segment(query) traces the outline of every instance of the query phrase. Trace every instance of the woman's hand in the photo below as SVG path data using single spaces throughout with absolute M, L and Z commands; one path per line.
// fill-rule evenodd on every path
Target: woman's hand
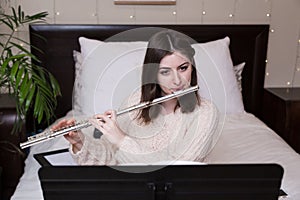
M 116 112 L 113 110 L 109 110 L 102 114 L 95 115 L 93 119 L 90 119 L 90 121 L 93 125 L 96 128 L 101 131 L 106 138 L 113 144 L 117 146 L 119 146 L 123 140 L 125 136 L 125 134 L 119 127 L 116 121 Z
M 76 153 L 81 150 L 81 149 L 83 145 L 83 135 L 81 131 L 70 131 L 70 132 L 64 135 L 64 136 L 72 145 L 72 149 L 74 153 Z M 68 119 L 70 120 L 64 119 L 60 121 L 55 125 L 51 128 L 52 131 L 63 128 L 68 126 L 76 124 L 74 119 Z

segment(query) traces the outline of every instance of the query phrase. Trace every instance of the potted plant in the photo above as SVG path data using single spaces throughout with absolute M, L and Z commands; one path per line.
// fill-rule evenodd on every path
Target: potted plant
M 32 112 L 32 116 L 38 123 L 45 122 L 49 122 L 53 115 L 57 103 L 56 98 L 60 93 L 60 88 L 58 83 L 51 73 L 47 71 L 42 67 L 33 63 L 38 63 L 38 59 L 30 52 L 30 47 L 33 48 L 30 43 L 16 36 L 16 32 L 21 28 L 31 23 L 36 23 L 45 22 L 45 17 L 49 14 L 46 12 L 42 12 L 32 15 L 27 15 L 26 16 L 20 5 L 17 10 L 11 7 L 11 14 L 0 13 L 0 27 L 6 27 L 9 32 L 4 32 L 2 28 L 0 32 L 0 48 L 1 52 L 0 57 L 0 88 L 5 88 L 7 93 L 14 97 L 16 102 L 16 106 L 18 117 L 16 125 L 13 131 L 16 132 L 21 128 L 21 122 L 24 117 L 28 115 L 29 111 Z

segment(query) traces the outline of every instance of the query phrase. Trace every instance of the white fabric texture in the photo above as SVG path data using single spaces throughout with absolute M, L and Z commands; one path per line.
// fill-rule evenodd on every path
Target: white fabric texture
M 198 84 L 200 88 L 199 95 L 214 102 L 217 106 L 221 113 L 227 113 L 227 114 L 244 112 L 244 108 L 242 99 L 242 95 L 238 87 L 238 85 L 233 68 L 233 65 L 229 49 L 230 40 L 229 37 L 224 37 L 226 38 L 205 43 L 195 44 L 192 45 L 196 52 L 195 55 L 195 61 L 198 73 Z
M 202 99 L 201 105 L 196 107 L 194 111 L 190 113 L 181 113 L 180 108 L 174 113 L 166 115 L 160 115 L 147 125 L 141 125 L 136 118 L 137 112 L 130 113 L 118 117 L 118 122 L 122 130 L 127 134 L 118 149 L 111 144 L 103 135 L 101 139 L 96 139 L 89 137 L 85 137 L 84 143 L 81 151 L 73 155 L 74 159 L 80 164 L 87 165 L 110 165 L 132 163 L 154 163 L 167 160 L 173 160 L 196 161 L 201 162 L 214 146 L 219 137 L 220 133 L 218 126 L 218 113 L 216 107 L 209 101 Z M 138 104 L 139 98 L 134 98 L 137 100 L 128 106 Z
M 82 83 L 81 93 L 79 102 L 81 103 L 83 114 L 91 116 L 93 114 L 102 113 L 108 109 L 118 109 L 124 99 L 128 98 L 131 92 L 136 91 L 141 84 L 141 71 L 140 71 L 146 50 L 147 42 L 104 42 L 96 44 L 92 48 L 89 39 L 84 38 L 80 38 L 80 40 L 82 55 L 89 55 L 87 56 L 83 56 L 82 69 L 83 69 L 78 81 Z M 86 44 L 88 40 L 89 49 Z
M 75 50 L 73 52 L 73 57 L 75 64 L 75 79 L 73 91 L 73 99 L 72 97 L 73 102 L 72 106 L 73 110 L 74 110 L 79 113 L 83 113 L 82 112 L 81 108 L 82 110 L 80 99 L 80 97 L 82 89 L 82 84 L 79 80 L 82 73 L 82 58 L 83 60 L 81 53 Z
M 275 133 L 259 120 L 252 115 L 247 113 L 243 113 L 241 114 L 227 115 L 220 138 L 214 148 L 204 161 L 204 162 L 211 163 L 278 163 L 283 166 L 284 172 L 282 184 L 282 189 L 290 195 L 284 199 L 291 200 L 295 200 L 300 199 L 300 175 L 299 171 L 300 167 L 300 155 L 298 154 L 290 147 Z M 61 137 L 33 146 L 26 160 L 25 172 L 21 178 L 14 194 L 11 199 L 14 200 L 39 200 L 43 199 L 40 183 L 38 177 L 38 169 L 41 167 L 33 157 L 34 154 L 42 152 L 47 152 L 59 149 L 68 148 L 68 144 L 63 137 Z
M 211 153 L 206 157 L 205 162 L 210 163 L 276 163 L 281 165 L 284 169 L 284 173 L 281 188 L 289 195 L 287 199 L 296 200 L 300 199 L 300 175 L 299 171 L 300 165 L 300 155 L 293 150 L 286 142 L 252 114 L 244 113 L 246 114 L 236 114 L 227 116 L 221 136 Z

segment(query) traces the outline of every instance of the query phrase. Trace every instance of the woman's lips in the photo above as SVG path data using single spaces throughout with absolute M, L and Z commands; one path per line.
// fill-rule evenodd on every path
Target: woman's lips
M 172 88 L 170 89 L 173 93 L 174 92 L 178 91 L 183 90 L 184 87 L 180 87 L 176 88 Z

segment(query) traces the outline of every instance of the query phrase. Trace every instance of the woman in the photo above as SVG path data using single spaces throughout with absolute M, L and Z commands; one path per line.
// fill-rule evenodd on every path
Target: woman
M 116 117 L 116 112 L 113 110 L 109 110 L 102 114 L 95 115 L 91 122 L 104 135 L 99 139 L 94 139 L 84 135 L 80 131 L 68 133 L 65 137 L 71 144 L 70 151 L 74 159 L 80 164 L 90 164 L 111 165 L 129 163 L 153 163 L 161 161 L 172 161 L 176 160 L 195 161 L 202 161 L 213 147 L 219 136 L 219 131 L 217 131 L 218 117 L 218 113 L 216 108 L 213 104 L 206 100 L 202 99 L 194 92 L 181 97 L 172 99 L 163 103 L 124 115 Z M 164 30 L 153 35 L 149 41 L 145 57 L 143 66 L 141 91 L 134 94 L 130 97 L 126 106 L 134 105 L 138 103 L 155 99 L 192 86 L 197 85 L 197 74 L 193 57 L 195 53 L 189 42 L 183 34 L 170 30 Z M 53 129 L 73 124 L 74 119 L 60 121 Z

